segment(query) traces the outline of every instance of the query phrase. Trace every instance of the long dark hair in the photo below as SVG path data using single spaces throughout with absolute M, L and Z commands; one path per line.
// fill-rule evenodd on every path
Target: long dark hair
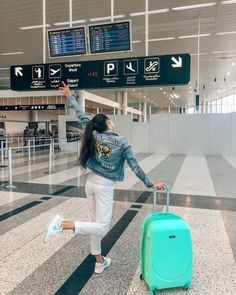
M 82 143 L 80 151 L 79 162 L 79 166 L 80 166 L 84 169 L 88 168 L 86 164 L 89 158 L 93 158 L 95 155 L 95 142 L 93 134 L 94 129 L 95 130 L 100 133 L 101 133 L 107 130 L 107 127 L 106 122 L 108 118 L 105 114 L 98 114 L 92 118 L 87 124 L 83 135 Z

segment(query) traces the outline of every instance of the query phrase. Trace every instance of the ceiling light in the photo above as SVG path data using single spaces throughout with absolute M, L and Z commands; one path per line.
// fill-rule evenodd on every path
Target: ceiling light
M 190 53 L 191 56 L 198 56 L 198 53 Z M 199 53 L 199 55 L 207 55 L 209 53 Z
M 150 39 L 147 41 L 151 42 L 160 41 L 173 40 L 177 38 L 173 37 L 164 37 L 166 38 L 160 38 Z
M 173 92 L 173 96 L 176 98 L 179 98 L 179 95 L 178 95 L 174 93 Z
M 177 7 L 172 8 L 173 11 L 178 11 L 191 9 L 202 8 L 206 7 L 215 6 L 216 4 L 216 2 L 212 2 L 208 3 L 198 4 L 185 6 Z
M 226 1 L 221 1 L 221 4 L 235 4 L 236 2 L 236 0 L 230 0 Z
M 42 28 L 45 26 L 41 25 L 36 25 L 34 26 L 30 26 L 20 27 L 21 30 L 26 30 L 35 29 Z M 45 27 L 50 27 L 51 25 L 50 24 L 46 24 Z
M 8 53 L 3 53 L 0 55 L 16 55 L 23 54 L 23 52 L 12 52 Z
M 73 21 L 69 22 L 71 21 L 62 22 L 54 23 L 53 25 L 57 26 L 66 25 L 70 25 L 71 23 L 74 24 L 86 23 L 88 21 L 85 19 L 83 20 L 77 20 Z
M 164 9 L 154 10 L 148 11 L 148 14 L 152 15 L 153 14 L 165 13 L 169 12 L 169 8 Z
M 0 80 L 9 80 L 11 78 L 9 77 L 0 77 Z
M 129 16 L 140 16 L 145 15 L 145 12 L 139 12 L 135 13 L 130 13 Z
M 132 43 L 141 43 L 143 41 L 139 40 L 136 40 L 132 41 Z
M 231 75 L 230 74 L 230 72 L 227 72 L 227 76 Z
M 159 89 L 162 90 L 162 88 Z
M 164 90 L 163 94 L 165 95 L 166 93 Z
M 217 51 L 211 52 L 214 54 L 225 53 L 229 53 L 236 52 L 236 50 L 227 50 L 223 51 Z
M 232 62 L 232 66 L 235 66 L 235 62 Z
M 135 91 L 135 89 L 132 89 L 132 91 Z
M 93 22 L 107 20 L 111 20 L 112 17 L 111 16 L 106 16 L 108 17 L 104 17 L 92 18 L 88 20 L 91 22 Z M 113 19 L 116 19 L 125 17 L 125 15 L 115 15 L 114 17 L 113 15 Z
M 0 68 L 0 70 L 9 70 L 11 68 Z
M 236 31 L 230 31 L 226 32 L 219 32 L 215 35 L 223 35 L 236 34 Z
M 169 12 L 169 8 L 166 9 L 154 10 L 152 10 L 148 11 L 148 14 L 157 14 Z M 145 15 L 145 11 L 142 12 L 132 13 L 129 14 L 129 16 L 141 16 Z
M 212 35 L 210 34 L 206 33 L 208 34 L 201 34 L 197 35 L 199 34 L 193 35 L 179 36 L 177 37 L 180 39 L 193 38 L 197 38 L 199 36 L 200 37 L 204 37 Z
M 191 85 L 190 87 L 189 85 L 189 89 L 192 89 Z

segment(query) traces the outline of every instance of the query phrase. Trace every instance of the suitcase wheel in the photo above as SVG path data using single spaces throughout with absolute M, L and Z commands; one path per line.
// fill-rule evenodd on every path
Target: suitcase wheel
M 153 295 L 157 295 L 158 293 L 157 289 L 153 289 L 155 290 L 151 291 L 151 294 Z
M 190 288 L 190 284 L 186 284 L 184 287 L 185 290 L 188 290 Z
M 144 277 L 143 279 L 143 274 L 140 274 L 140 280 L 142 280 L 143 282 Z

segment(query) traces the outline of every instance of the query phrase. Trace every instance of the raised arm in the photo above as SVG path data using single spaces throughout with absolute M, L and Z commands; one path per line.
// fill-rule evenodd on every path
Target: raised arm
M 140 166 L 135 156 L 131 146 L 128 141 L 127 139 L 125 142 L 125 143 L 123 155 L 131 169 L 140 180 L 148 187 L 155 187 L 159 190 L 164 190 L 166 186 L 167 185 L 163 182 L 157 182 L 153 183 Z
M 79 103 L 78 102 L 75 98 L 76 97 L 72 96 L 69 86 L 68 86 L 63 82 L 62 81 L 63 87 L 60 87 L 59 89 L 62 94 L 66 96 L 69 104 L 75 111 L 75 113 L 79 121 L 80 122 L 84 125 L 86 125 L 90 120 L 89 118 L 83 110 Z

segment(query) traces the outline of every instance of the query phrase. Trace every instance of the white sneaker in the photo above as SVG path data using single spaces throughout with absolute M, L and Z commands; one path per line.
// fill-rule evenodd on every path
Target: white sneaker
M 63 230 L 60 226 L 63 220 L 62 216 L 56 215 L 51 222 L 49 226 L 45 232 L 44 237 L 44 243 L 48 242 L 56 233 L 60 233 L 64 231 Z
M 103 271 L 111 265 L 111 259 L 106 257 L 103 257 L 104 261 L 103 263 L 97 263 L 96 261 L 95 265 L 95 269 L 94 272 L 98 274 L 102 273 Z

